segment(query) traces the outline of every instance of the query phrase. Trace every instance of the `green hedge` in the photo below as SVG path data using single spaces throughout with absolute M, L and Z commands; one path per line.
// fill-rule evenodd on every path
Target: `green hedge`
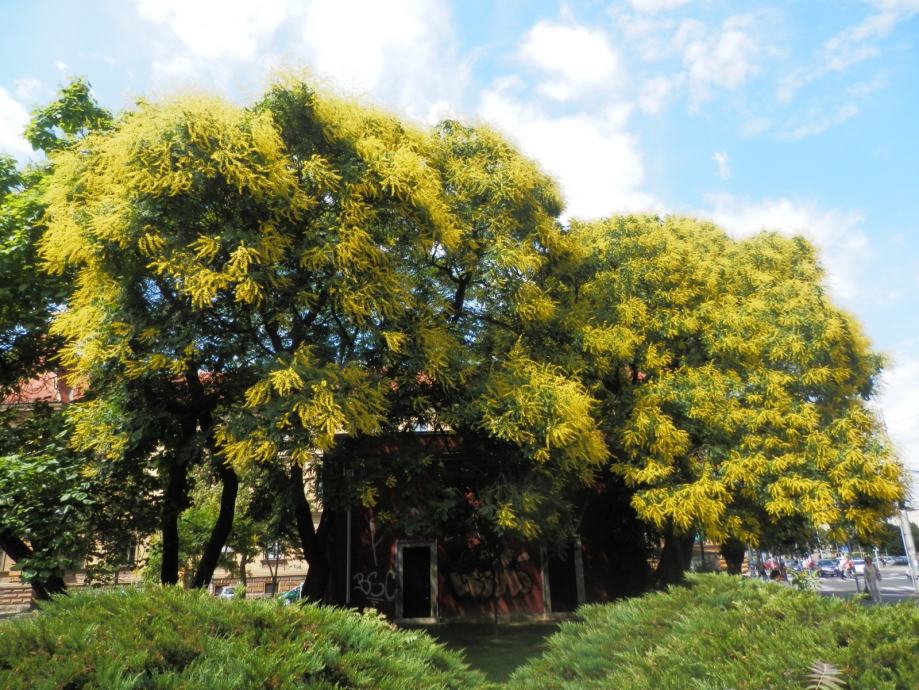
M 305 606 L 280 606 L 270 601 L 221 600 L 203 593 L 156 587 L 144 590 L 78 593 L 58 599 L 36 615 L 0 623 L 0 686 L 3 690 L 53 688 L 92 688 L 126 690 L 130 688 L 197 688 L 237 690 L 248 688 L 364 688 L 404 690 L 419 688 L 462 689 L 486 686 L 483 676 L 467 668 L 458 655 L 443 648 L 424 633 L 394 630 L 385 620 L 340 609 Z
M 817 662 L 829 663 L 838 669 L 845 688 L 861 688 L 914 690 L 919 687 L 919 610 L 914 603 L 876 606 L 794 590 L 788 587 L 721 575 L 699 575 L 690 578 L 690 586 L 610 605 L 585 606 L 578 611 L 582 622 L 565 624 L 548 642 L 548 652 L 515 671 L 508 685 L 516 690 L 615 688 L 644 689 L 802 689 L 808 685 L 809 669 Z

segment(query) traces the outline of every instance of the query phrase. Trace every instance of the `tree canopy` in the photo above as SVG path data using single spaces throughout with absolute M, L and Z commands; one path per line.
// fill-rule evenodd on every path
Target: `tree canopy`
M 66 572 L 87 560 L 95 573 L 122 564 L 128 544 L 149 533 L 150 487 L 143 474 L 127 471 L 124 462 L 100 467 L 92 456 L 76 453 L 69 443 L 71 426 L 66 414 L 44 403 L 30 407 L 17 402 L 30 402 L 28 394 L 18 390 L 23 383 L 56 382 L 60 367 L 56 358 L 63 341 L 48 331 L 54 314 L 64 306 L 70 288 L 68 272 L 51 277 L 41 270 L 37 244 L 44 230 L 44 196 L 54 163 L 44 159 L 18 168 L 12 158 L 0 157 L 0 395 L 18 403 L 0 408 L 0 547 L 11 555 L 39 599 L 62 589 Z M 78 144 L 88 132 L 106 127 L 112 117 L 94 101 L 88 82 L 77 80 L 62 89 L 56 102 L 35 111 L 26 135 L 35 149 L 50 152 Z
M 902 496 L 902 473 L 868 405 L 884 362 L 869 346 L 854 319 L 830 302 L 816 252 L 805 240 L 766 233 L 736 241 L 708 222 L 676 217 L 630 216 L 562 224 L 562 200 L 553 180 L 494 131 L 449 120 L 426 130 L 291 78 L 279 81 L 247 108 L 205 95 L 142 102 L 114 118 L 96 106 L 85 82 L 73 82 L 55 103 L 36 112 L 28 135 L 50 158 L 33 180 L 8 161 L 0 165 L 0 222 L 9 251 L 0 254 L 0 268 L 19 291 L 45 290 L 34 319 L 12 294 L 0 302 L 1 361 L 25 361 L 15 345 L 26 332 L 36 344 L 54 343 L 58 363 L 92 393 L 69 410 L 73 447 L 114 476 L 133 472 L 159 517 L 162 582 L 178 581 L 180 516 L 202 500 L 189 474 L 217 477 L 220 496 L 207 491 L 209 529 L 191 583 L 207 585 L 234 525 L 241 475 L 262 463 L 287 478 L 289 504 L 311 572 L 319 572 L 334 516 L 326 510 L 317 532 L 303 487 L 304 468 L 351 441 L 426 429 L 453 433 L 489 462 L 471 463 L 431 495 L 443 513 L 490 523 L 483 533 L 558 539 L 573 529 L 579 492 L 615 478 L 640 520 L 662 534 L 758 541 L 778 529 L 871 535 Z M 426 469 L 424 454 L 369 454 L 352 458 L 352 470 L 327 500 L 366 506 Z M 30 367 L 17 365 L 0 383 L 29 375 Z M 37 251 L 49 276 L 34 278 Z M 33 364 L 47 356 L 34 346 Z
M 867 402 L 874 391 L 883 360 L 870 349 L 855 320 L 830 302 L 814 249 L 804 240 L 765 232 L 745 240 L 733 240 L 715 225 L 686 218 L 639 216 L 572 225 L 573 252 L 561 259 L 550 277 L 560 298 L 554 327 L 533 333 L 529 339 L 569 370 L 578 371 L 600 403 L 601 418 L 614 459 L 613 467 L 636 492 L 631 502 L 640 517 L 656 527 L 683 533 L 699 530 L 716 540 L 734 536 L 756 542 L 778 522 L 796 520 L 837 540 L 850 532 L 869 536 L 902 498 L 903 474 Z

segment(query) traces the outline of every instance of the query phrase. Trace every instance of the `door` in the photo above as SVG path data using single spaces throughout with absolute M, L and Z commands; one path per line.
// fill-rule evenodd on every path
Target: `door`
M 437 571 L 436 566 L 436 542 L 397 542 L 397 561 L 399 589 L 396 602 L 396 617 L 402 619 L 431 619 L 437 617 L 436 596 Z
M 547 565 L 544 571 L 548 586 L 544 595 L 550 602 L 549 610 L 556 613 L 567 612 L 574 612 L 580 604 L 584 603 L 585 597 L 583 577 L 583 566 L 580 539 L 575 539 L 567 545 L 566 549 L 560 554 L 549 557 Z

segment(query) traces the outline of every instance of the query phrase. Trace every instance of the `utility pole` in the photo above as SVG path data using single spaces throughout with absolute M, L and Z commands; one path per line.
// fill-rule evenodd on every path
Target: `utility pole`
M 915 594 L 919 596 L 919 564 L 917 564 L 917 555 L 912 533 L 907 504 L 903 502 L 900 507 L 899 516 L 901 535 L 907 557 L 910 577 L 912 581 Z M 883 427 L 885 437 L 889 443 L 890 441 L 886 422 L 882 409 L 879 413 L 879 418 Z M 914 474 L 919 474 L 919 470 L 903 468 Z
M 901 535 L 908 560 L 910 576 L 912 581 L 915 593 L 919 596 L 919 565 L 917 562 L 917 555 L 907 508 L 904 505 L 899 512 L 899 516 Z

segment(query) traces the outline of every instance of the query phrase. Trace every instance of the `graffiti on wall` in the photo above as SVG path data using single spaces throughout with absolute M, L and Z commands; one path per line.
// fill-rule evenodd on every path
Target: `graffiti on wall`
M 390 562 L 391 558 L 380 559 L 377 552 L 384 541 L 384 534 L 378 531 L 375 520 L 371 515 L 369 522 L 370 549 L 372 558 L 372 567 L 362 572 L 357 572 L 352 575 L 352 586 L 354 591 L 360 592 L 370 604 L 377 606 L 385 602 L 394 603 L 398 587 L 396 574 L 392 566 L 385 570 L 380 565 L 380 560 L 384 560 L 384 567 Z
M 365 573 L 361 572 L 356 573 L 352 576 L 353 586 L 355 590 L 360 592 L 370 603 L 377 605 L 383 602 L 394 602 L 397 590 L 396 574 L 392 568 L 386 571 L 385 575 L 380 576 L 376 570 Z
M 513 597 L 529 594 L 533 587 L 533 577 L 521 565 L 531 560 L 529 554 L 524 550 L 505 549 L 500 559 L 501 565 L 496 574 L 493 570 L 474 569 L 469 572 L 451 572 L 448 577 L 452 588 L 458 597 L 476 600 L 490 600 L 493 596 L 502 597 Z

